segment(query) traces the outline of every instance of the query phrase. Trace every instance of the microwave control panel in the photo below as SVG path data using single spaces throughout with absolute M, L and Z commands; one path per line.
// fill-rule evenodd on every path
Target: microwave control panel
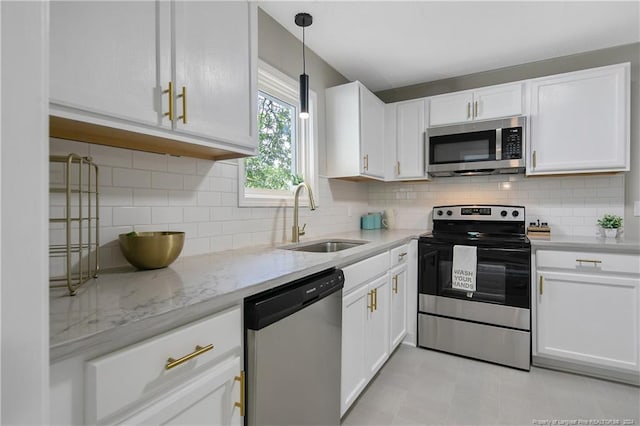
M 514 159 L 519 159 L 523 158 L 522 151 L 522 127 L 515 127 L 511 128 L 502 128 L 502 151 L 501 156 L 503 160 Z

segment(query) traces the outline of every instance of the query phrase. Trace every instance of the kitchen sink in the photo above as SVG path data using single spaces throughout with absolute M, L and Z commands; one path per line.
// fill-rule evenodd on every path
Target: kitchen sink
M 368 241 L 356 240 L 330 239 L 332 240 L 324 240 L 305 243 L 299 243 L 294 245 L 281 247 L 281 249 L 296 251 L 323 253 L 329 253 L 336 252 L 359 246 L 368 243 Z

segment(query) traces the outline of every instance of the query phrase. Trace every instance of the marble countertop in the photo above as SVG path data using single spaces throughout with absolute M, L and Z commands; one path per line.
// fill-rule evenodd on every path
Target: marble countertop
M 543 249 L 573 249 L 585 251 L 597 251 L 620 252 L 636 254 L 640 254 L 640 241 L 629 238 L 609 238 L 587 237 L 565 236 L 555 236 L 552 234 L 551 238 L 547 240 L 530 238 L 532 250 Z
M 425 230 L 361 230 L 352 232 L 328 235 L 303 241 L 303 245 L 311 241 L 332 238 L 366 240 L 370 243 L 335 253 L 314 253 L 285 250 L 275 247 L 255 247 L 181 258 L 167 268 L 147 271 L 137 271 L 132 267 L 103 273 L 83 285 L 72 298 L 63 290 L 52 290 L 50 301 L 50 361 L 54 362 L 78 354 L 88 352 L 99 353 L 128 345 L 188 323 L 241 302 L 246 297 L 332 267 L 342 267 L 387 250 L 420 235 Z

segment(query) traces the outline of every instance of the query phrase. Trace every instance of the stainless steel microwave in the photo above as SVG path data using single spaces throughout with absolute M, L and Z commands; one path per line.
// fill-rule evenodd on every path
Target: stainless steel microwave
M 427 129 L 427 173 L 432 177 L 519 173 L 525 172 L 525 141 L 526 117 L 522 116 L 509 118 L 467 123 L 448 126 L 442 126 Z

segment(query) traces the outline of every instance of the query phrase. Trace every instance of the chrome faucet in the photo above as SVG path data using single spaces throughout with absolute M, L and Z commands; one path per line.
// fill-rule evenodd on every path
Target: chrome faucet
M 316 207 L 312 191 L 310 186 L 306 182 L 302 182 L 295 188 L 294 199 L 293 221 L 292 232 L 292 239 L 291 241 L 296 243 L 299 242 L 299 236 L 304 235 L 305 231 L 306 224 L 303 225 L 302 229 L 299 228 L 298 212 L 299 208 L 299 195 L 302 189 L 302 188 L 306 188 L 309 198 L 309 207 L 312 211 L 316 209 Z

